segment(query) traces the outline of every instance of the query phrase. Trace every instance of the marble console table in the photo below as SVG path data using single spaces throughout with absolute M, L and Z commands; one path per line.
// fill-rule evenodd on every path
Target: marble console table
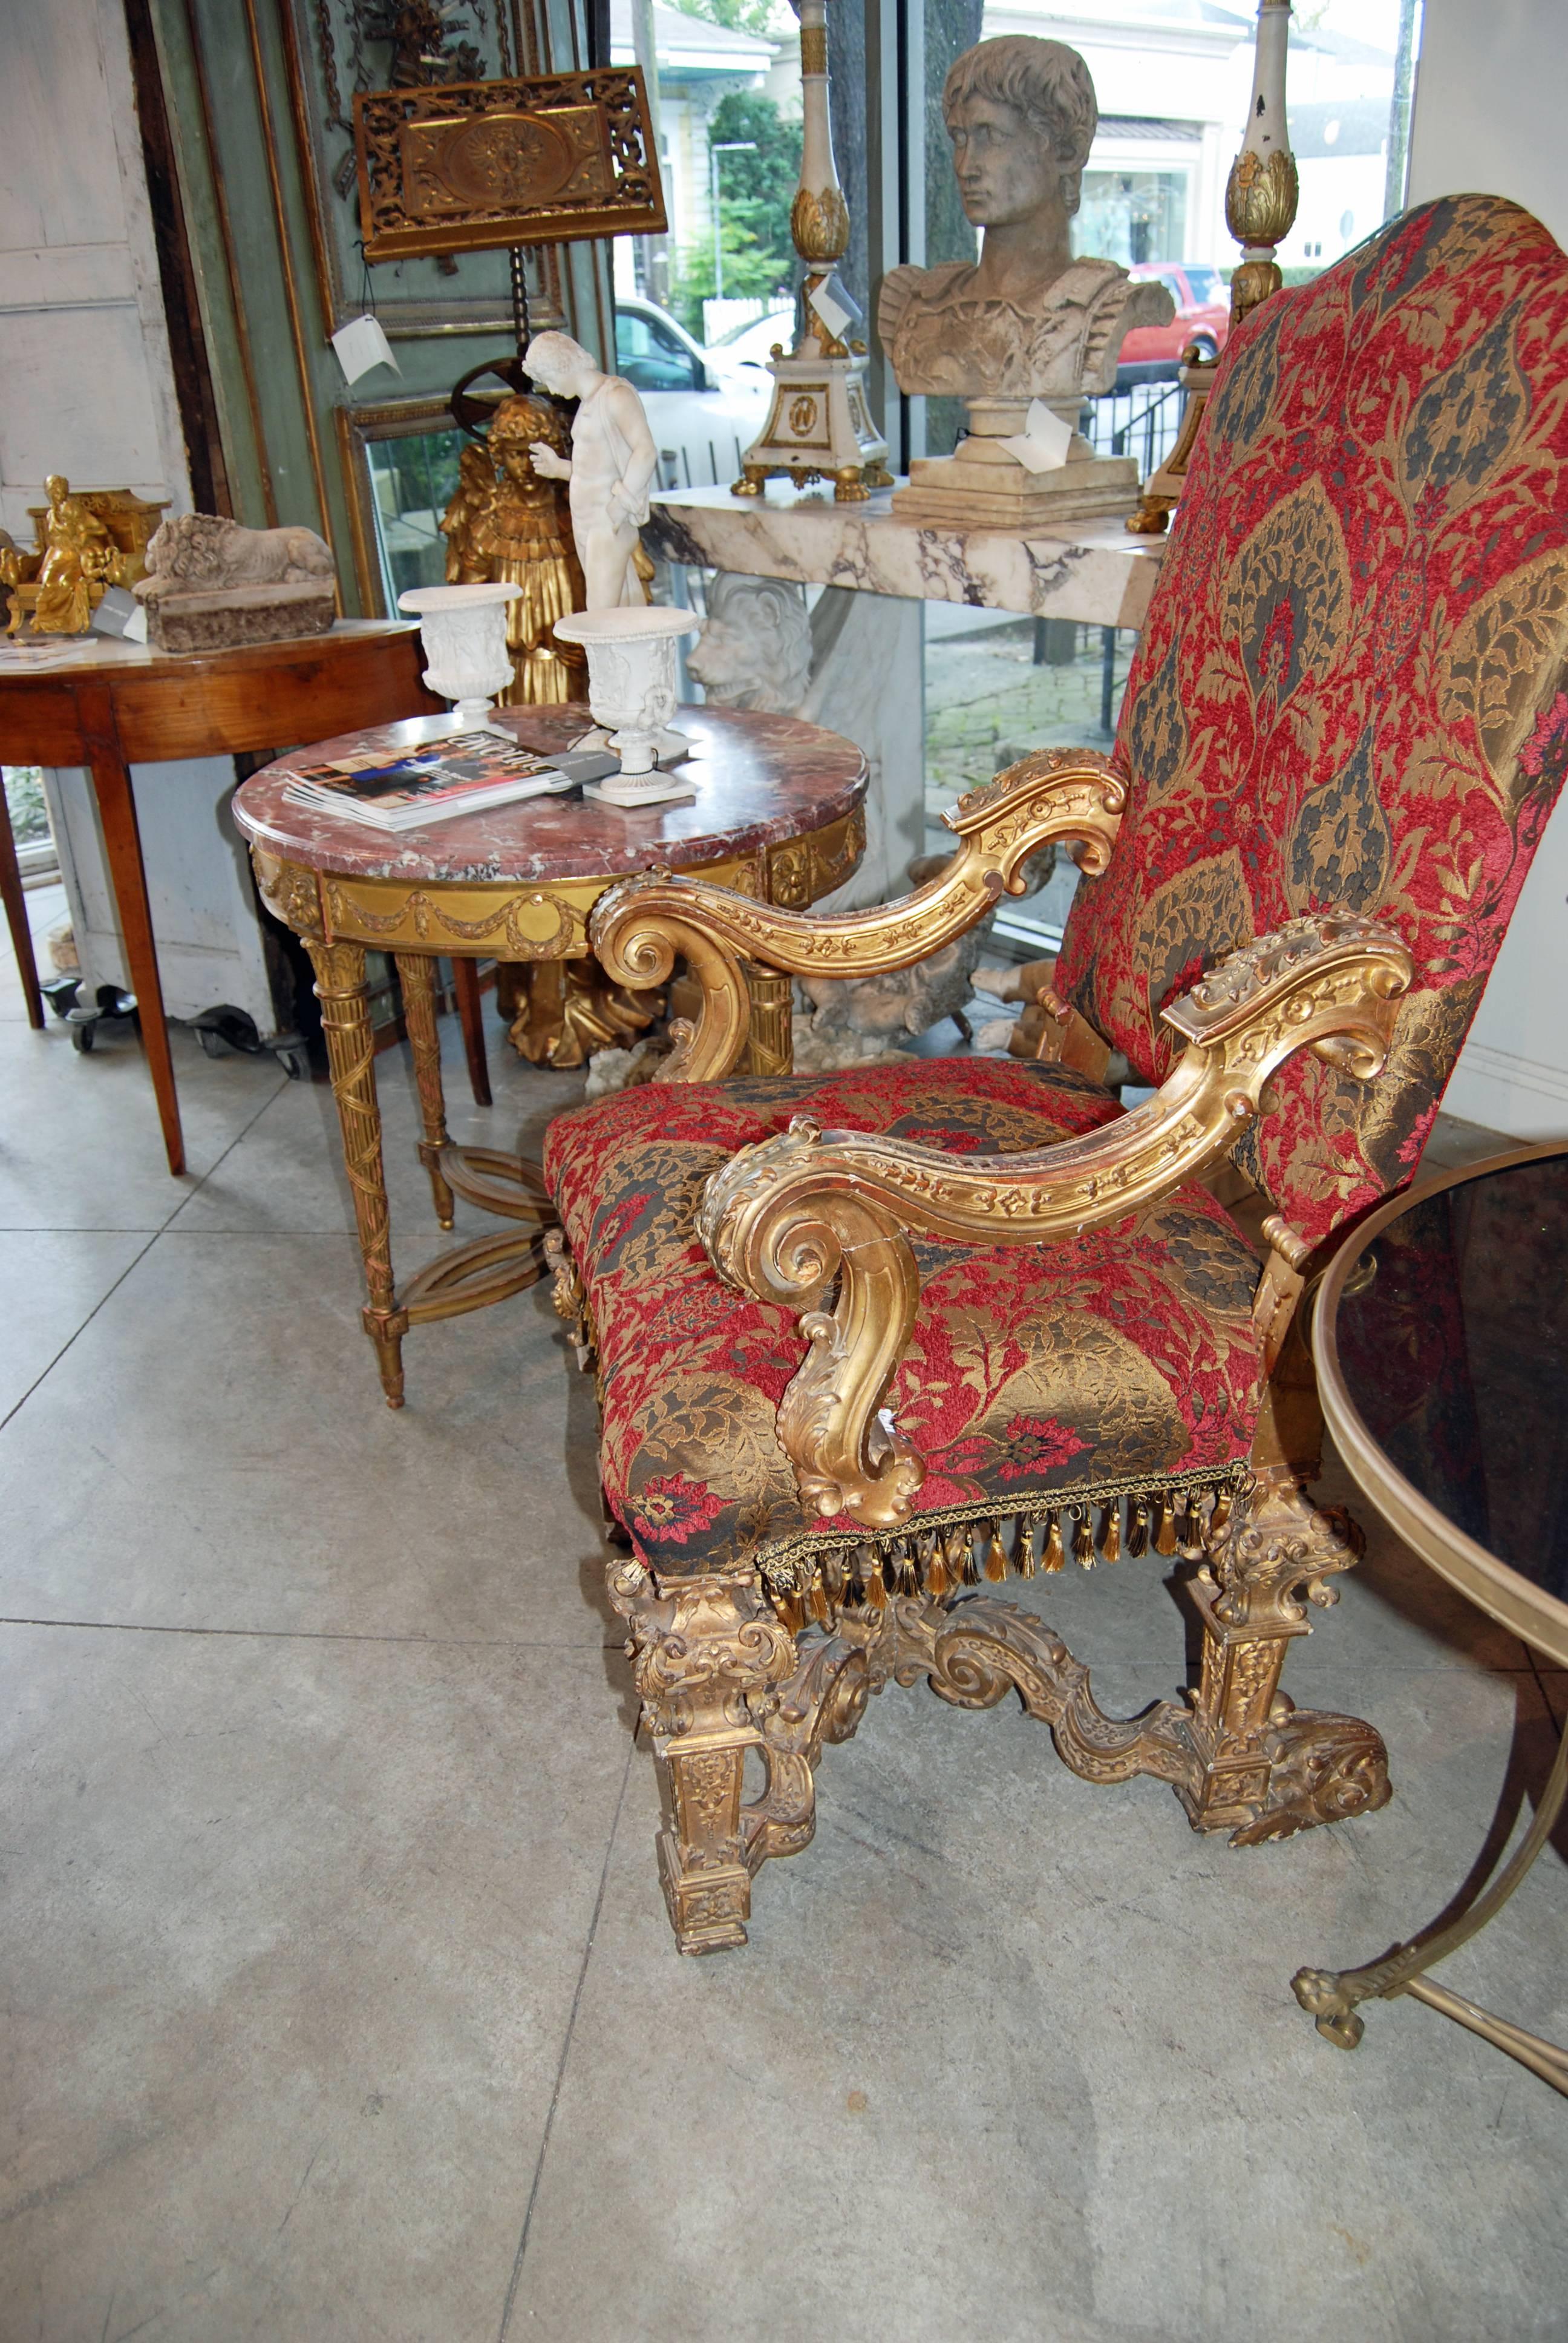
M 819 647 L 805 699 L 793 711 L 857 743 L 868 759 L 867 849 L 855 879 L 819 908 L 853 909 L 901 893 L 910 860 L 925 850 L 923 605 L 938 601 L 1112 628 L 1139 629 L 1147 611 L 1165 540 L 1131 538 L 1120 522 L 1081 526 L 1071 541 L 918 525 L 893 516 L 890 488 L 856 506 L 835 505 L 829 491 L 772 483 L 759 499 L 736 498 L 723 487 L 656 496 L 642 538 L 648 551 L 675 564 L 824 588 L 812 621 Z
M 893 516 L 890 489 L 878 492 L 861 506 L 838 506 L 823 491 L 771 485 L 761 499 L 737 499 L 725 488 L 674 492 L 655 498 L 644 538 L 651 550 L 674 562 L 922 601 L 940 601 L 1137 630 L 1143 624 L 1165 539 L 1131 538 L 1120 523 L 1083 526 L 1071 541 L 1023 538 L 982 528 L 958 530 L 915 525 Z

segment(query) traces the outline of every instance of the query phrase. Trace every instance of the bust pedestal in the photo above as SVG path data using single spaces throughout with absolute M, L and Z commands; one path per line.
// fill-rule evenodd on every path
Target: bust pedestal
M 1030 471 L 1003 442 L 1024 432 L 1030 401 L 970 400 L 969 433 L 951 457 L 912 460 L 908 486 L 896 489 L 890 504 L 895 518 L 915 526 L 984 528 L 1010 533 L 1061 534 L 1069 524 L 1124 518 L 1137 508 L 1141 488 L 1134 458 L 1095 456 L 1087 439 L 1074 428 L 1064 463 L 1041 472 Z

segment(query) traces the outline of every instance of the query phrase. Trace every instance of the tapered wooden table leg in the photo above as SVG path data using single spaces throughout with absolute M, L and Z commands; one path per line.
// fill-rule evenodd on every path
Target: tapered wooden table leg
M 138 1004 L 141 1038 L 151 1074 L 170 1172 L 176 1175 L 185 1170 L 185 1151 L 130 773 L 120 749 L 107 686 L 82 685 L 77 704 L 95 790 L 131 985 Z
M 40 1031 L 45 1026 L 45 1018 L 27 911 L 3 782 L 0 780 L 0 889 L 31 1027 Z
M 454 984 L 467 1056 L 473 1098 L 477 1105 L 490 1106 L 492 1100 L 483 1023 L 482 998 L 477 964 L 471 960 L 457 959 L 453 960 Z
M 315 969 L 333 1090 L 340 1119 L 346 1169 L 350 1182 L 368 1295 L 362 1320 L 376 1349 L 387 1405 L 401 1408 L 404 1395 L 400 1342 L 410 1322 L 396 1299 L 390 1254 L 389 1212 L 384 1177 L 382 1137 L 374 1062 L 374 1040 L 368 1008 L 365 947 L 351 942 L 327 943 L 307 935 L 304 939 Z
M 438 1226 L 447 1231 L 454 1226 L 454 1195 L 441 1170 L 441 1151 L 449 1144 L 445 1120 L 437 1002 L 437 961 L 423 954 L 400 953 L 394 956 L 402 992 L 405 1019 L 412 1052 L 425 1132 L 418 1151 L 428 1172 Z

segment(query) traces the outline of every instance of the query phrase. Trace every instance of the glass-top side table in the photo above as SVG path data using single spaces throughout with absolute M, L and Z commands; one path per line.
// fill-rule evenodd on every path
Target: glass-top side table
M 1403 1541 L 1471 1602 L 1560 1665 L 1568 1666 L 1568 1143 L 1554 1142 L 1490 1158 L 1391 1202 L 1368 1220 L 1330 1264 L 1316 1303 L 1312 1336 L 1324 1413 L 1348 1470 Z M 1424 1971 L 1479 1932 L 1513 1894 L 1550 1837 L 1568 1790 L 1568 1731 L 1528 1833 L 1483 1893 L 1450 1926 L 1423 1932 L 1378 1962 L 1342 1973 L 1303 1968 L 1292 1982 L 1325 2037 L 1350 2049 L 1362 2037 L 1359 2002 L 1408 1992 L 1479 2033 L 1568 2095 L 1568 2053 L 1439 1986 Z

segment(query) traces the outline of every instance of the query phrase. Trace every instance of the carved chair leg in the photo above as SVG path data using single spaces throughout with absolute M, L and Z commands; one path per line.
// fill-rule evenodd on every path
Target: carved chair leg
M 1278 1688 L 1288 1644 L 1309 1631 L 1306 1604 L 1329 1605 L 1338 1598 L 1328 1580 L 1354 1564 L 1363 1549 L 1360 1533 L 1341 1509 L 1315 1509 L 1292 1475 L 1275 1468 L 1258 1473 L 1235 1499 L 1192 1585 L 1204 1628 L 1201 1671 L 1190 1727 L 1201 1770 L 1175 1786 L 1195 1828 L 1229 1830 L 1236 1845 L 1286 1837 L 1303 1828 L 1380 1809 L 1391 1796 L 1385 1746 L 1373 1727 L 1352 1716 L 1297 1709 Z
M 657 1580 L 638 1561 L 616 1558 L 607 1570 L 610 1598 L 630 1628 L 628 1649 L 643 1713 L 669 1786 L 670 1823 L 658 1841 L 662 1884 L 678 1948 L 691 1955 L 738 1947 L 746 1944 L 752 1875 L 768 1857 L 799 1852 L 814 1829 L 813 1765 L 823 1741 L 848 1738 L 865 1706 L 866 1671 L 863 1654 L 833 1638 L 809 1639 L 803 1654 L 752 1573 Z M 749 1807 L 741 1804 L 745 1763 L 749 1750 L 759 1752 L 767 1776 L 763 1795 Z

